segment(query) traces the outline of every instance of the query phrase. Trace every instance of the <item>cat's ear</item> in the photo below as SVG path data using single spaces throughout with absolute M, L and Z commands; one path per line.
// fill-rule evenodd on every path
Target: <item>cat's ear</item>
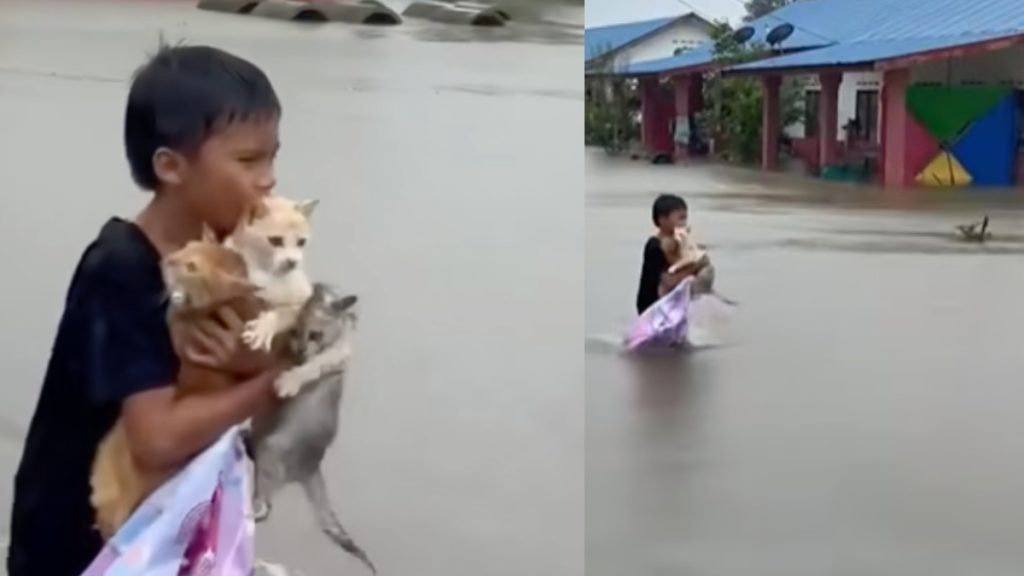
M 249 204 L 244 210 L 236 226 L 235 232 L 253 224 L 257 219 L 266 215 L 268 211 L 265 203 L 261 200 Z
M 310 200 L 304 200 L 296 202 L 296 208 L 306 219 L 310 219 L 315 209 L 319 205 L 319 200 L 315 199 Z
M 219 243 L 219 239 L 218 239 L 216 234 L 205 222 L 202 226 L 202 234 L 201 238 L 203 242 Z
M 331 301 L 330 307 L 333 312 L 337 314 L 341 314 L 350 310 L 358 301 L 358 297 L 355 295 L 347 295 L 347 296 Z
M 260 199 L 249 206 L 249 224 L 254 223 L 257 219 L 265 217 L 269 212 L 269 208 L 264 200 Z

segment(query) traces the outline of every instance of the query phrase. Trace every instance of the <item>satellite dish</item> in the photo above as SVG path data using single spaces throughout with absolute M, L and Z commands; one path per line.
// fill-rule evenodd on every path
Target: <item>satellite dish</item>
M 735 31 L 733 34 L 733 40 L 739 44 L 743 44 L 749 40 L 753 37 L 756 31 L 752 26 L 743 26 Z
M 793 25 L 789 23 L 784 23 L 775 27 L 767 33 L 766 40 L 770 46 L 777 46 L 792 35 L 795 29 Z

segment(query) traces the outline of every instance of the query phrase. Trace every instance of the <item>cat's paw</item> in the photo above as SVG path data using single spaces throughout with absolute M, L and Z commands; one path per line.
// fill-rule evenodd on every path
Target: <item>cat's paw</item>
M 270 350 L 275 332 L 275 324 L 272 317 L 267 315 L 262 315 L 246 323 L 241 339 L 251 350 Z
M 277 395 L 281 398 L 289 398 L 293 397 L 299 393 L 306 382 L 306 379 L 302 373 L 295 370 L 285 372 L 278 377 L 274 384 Z

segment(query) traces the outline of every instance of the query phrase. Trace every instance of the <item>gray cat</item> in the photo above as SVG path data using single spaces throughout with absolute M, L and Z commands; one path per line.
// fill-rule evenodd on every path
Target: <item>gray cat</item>
M 254 514 L 257 521 L 265 520 L 270 515 L 272 498 L 283 485 L 294 482 L 301 485 L 323 532 L 336 544 L 360 560 L 376 574 L 376 569 L 365 552 L 357 545 L 342 526 L 329 500 L 321 467 L 326 451 L 336 436 L 347 361 L 351 353 L 351 339 L 357 317 L 352 309 L 358 300 L 356 296 L 340 296 L 327 285 L 314 284 L 313 294 L 301 312 L 290 342 L 293 354 L 303 362 L 280 377 L 290 378 L 300 391 L 294 398 L 287 400 L 276 414 L 266 420 L 253 423 L 248 439 L 248 447 L 255 466 Z

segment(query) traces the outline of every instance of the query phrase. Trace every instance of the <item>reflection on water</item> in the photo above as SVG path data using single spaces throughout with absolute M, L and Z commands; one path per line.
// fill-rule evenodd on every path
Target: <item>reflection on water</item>
M 694 388 L 693 379 L 693 363 L 689 354 L 685 352 L 669 353 L 630 357 L 627 361 L 631 370 L 631 386 L 635 394 L 636 405 L 644 412 L 654 417 L 675 415 L 679 406 Z
M 961 191 L 960 196 L 904 194 L 703 165 L 657 167 L 589 154 L 586 171 L 586 289 L 587 477 L 587 574 L 595 576 L 746 576 L 785 575 L 958 576 L 964 574 L 1015 574 L 1024 563 L 1019 538 L 1024 532 L 1024 423 L 1020 326 L 1024 325 L 1021 194 L 1007 191 Z M 661 191 L 682 194 L 690 203 L 690 223 L 708 244 L 717 270 L 716 289 L 742 303 L 731 315 L 728 345 L 671 357 L 639 360 L 592 345 L 595 335 L 623 333 L 630 322 L 644 238 L 650 233 L 649 204 Z M 995 240 L 982 246 L 959 241 L 953 227 L 991 215 Z

